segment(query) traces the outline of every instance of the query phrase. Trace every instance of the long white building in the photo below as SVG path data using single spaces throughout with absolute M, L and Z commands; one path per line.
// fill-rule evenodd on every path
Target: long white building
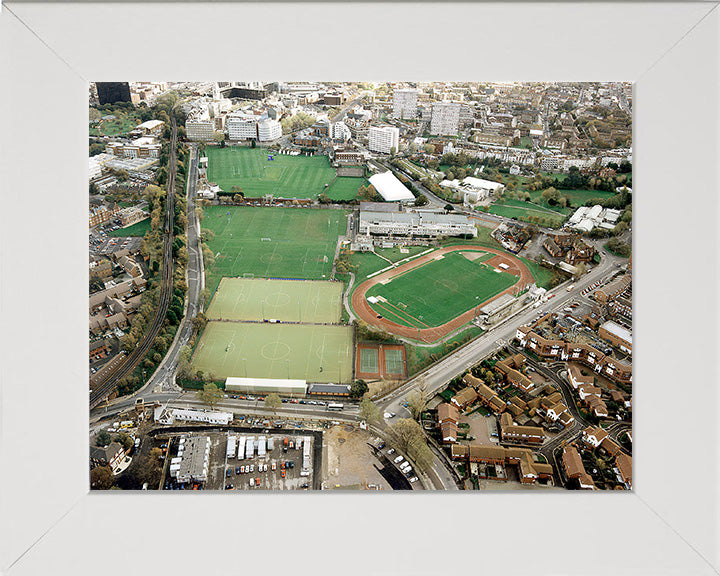
M 418 89 L 405 88 L 403 89 L 396 89 L 393 93 L 393 117 L 403 119 L 414 119 L 417 114 Z
M 397 153 L 399 145 L 399 128 L 387 126 L 385 127 L 373 127 L 375 126 L 369 128 L 368 135 L 368 148 L 370 151 L 382 153 L 390 154 L 393 147 Z
M 434 238 L 440 236 L 455 236 L 464 235 L 477 236 L 477 228 L 469 217 L 457 214 L 421 213 L 412 212 L 408 213 L 380 212 L 361 211 L 360 216 L 358 233 L 362 235 L 403 236 L 423 237 Z
M 433 135 L 449 135 L 453 136 L 457 135 L 459 126 L 460 118 L 461 104 L 452 102 L 436 102 L 432 104 L 432 110 L 430 126 L 430 133 Z
M 229 140 L 244 140 L 257 138 L 257 126 L 259 118 L 255 116 L 235 115 L 237 116 L 228 116 L 226 122 Z
M 261 120 L 257 125 L 257 136 L 259 141 L 263 142 L 275 140 L 282 136 L 282 128 L 280 123 L 275 120 L 269 119 Z
M 187 139 L 191 141 L 201 141 L 206 142 L 214 140 L 215 130 L 215 125 L 214 120 L 210 118 L 208 114 L 203 115 L 199 115 L 193 118 L 189 118 L 186 122 L 185 127 Z

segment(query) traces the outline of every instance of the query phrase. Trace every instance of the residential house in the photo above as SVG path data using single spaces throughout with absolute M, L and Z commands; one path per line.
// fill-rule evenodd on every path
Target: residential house
M 586 444 L 594 448 L 599 447 L 602 442 L 608 437 L 608 433 L 600 427 L 593 426 L 589 426 L 582 431 L 582 441 Z
M 456 407 L 447 403 L 443 403 L 438 406 L 438 422 L 440 427 L 443 444 L 451 444 L 457 442 L 457 438 L 459 418 L 459 413 Z
M 90 451 L 90 459 L 91 469 L 100 466 L 109 465 L 114 474 L 122 462 L 126 454 L 121 444 L 113 441 L 109 446 L 103 447 L 91 446 Z
M 527 392 L 534 387 L 534 383 L 529 378 L 519 371 L 525 361 L 525 357 L 519 353 L 507 358 L 499 361 L 495 364 L 494 368 L 498 371 L 515 387 Z
M 543 443 L 545 439 L 545 434 L 543 428 L 532 426 L 519 426 L 515 424 L 509 413 L 505 412 L 500 416 L 500 438 L 503 443 L 507 443 L 527 445 L 538 445 Z
M 459 391 L 450 401 L 461 410 L 476 400 L 478 396 L 477 392 L 473 388 L 468 386 Z
M 632 457 L 622 452 L 616 456 L 613 470 L 616 474 L 618 482 L 627 490 L 632 490 Z
M 572 445 L 568 445 L 563 449 L 562 462 L 563 469 L 568 479 L 577 479 L 581 489 L 596 489 L 592 479 L 587 473 L 585 469 L 581 458 L 576 448 Z

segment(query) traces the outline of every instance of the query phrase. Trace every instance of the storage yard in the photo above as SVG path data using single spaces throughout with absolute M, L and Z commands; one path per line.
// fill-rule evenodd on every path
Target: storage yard
M 236 428 L 238 429 L 172 433 L 166 441 L 168 457 L 163 484 L 165 490 L 190 489 L 221 490 L 289 490 L 318 489 L 320 480 L 318 472 L 322 457 L 321 433 L 307 431 L 286 433 Z

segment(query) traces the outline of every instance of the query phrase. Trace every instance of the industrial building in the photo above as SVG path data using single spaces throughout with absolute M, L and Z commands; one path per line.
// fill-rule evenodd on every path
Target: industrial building
M 225 385 L 226 392 L 253 393 L 274 393 L 286 395 L 306 395 L 308 387 L 306 380 L 292 379 L 247 378 L 232 377 L 227 377 Z
M 185 483 L 193 481 L 202 482 L 206 481 L 208 472 L 210 449 L 211 445 L 209 436 L 181 438 L 177 457 L 172 459 L 170 465 L 170 474 L 175 477 L 178 483 Z
M 225 425 L 230 424 L 233 420 L 233 414 L 229 412 L 220 412 L 191 409 L 168 408 L 164 406 L 157 406 L 154 412 L 154 422 L 162 424 L 174 424 L 176 420 L 187 422 L 199 422 L 213 424 Z

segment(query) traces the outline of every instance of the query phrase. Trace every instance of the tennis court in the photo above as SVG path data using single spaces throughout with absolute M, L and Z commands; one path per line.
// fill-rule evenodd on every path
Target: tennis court
M 214 264 L 207 270 L 206 283 L 211 291 L 215 289 L 222 277 L 237 277 L 252 273 L 255 277 L 317 279 L 330 278 L 338 237 L 346 231 L 347 211 L 337 210 L 315 210 L 279 207 L 221 206 L 209 206 L 204 209 L 202 228 L 211 231 L 215 236 L 206 243 L 215 256 Z
M 234 377 L 255 377 L 285 379 L 304 379 L 310 382 L 337 382 L 349 383 L 352 379 L 353 343 L 352 327 L 343 326 L 306 325 L 275 323 L 250 323 L 210 321 L 205 328 L 192 361 L 192 372 L 200 370 L 207 374 L 211 371 L 219 378 Z
M 518 276 L 501 271 L 479 260 L 470 260 L 461 252 L 450 252 L 444 256 L 394 277 L 387 284 L 377 284 L 368 290 L 367 297 L 374 297 L 377 301 L 369 304 L 376 314 L 401 325 L 423 329 L 440 326 L 496 295 L 519 281 Z
M 384 349 L 385 365 L 385 374 L 404 374 L 404 357 L 403 350 L 397 349 Z
M 276 197 L 293 198 L 312 198 L 324 191 L 325 185 L 329 185 L 335 176 L 335 171 L 332 167 L 327 156 L 296 156 L 269 154 L 266 149 L 235 146 L 223 147 L 207 147 L 206 152 L 208 159 L 208 180 L 217 183 L 223 191 L 230 192 L 233 186 L 239 186 L 246 197 L 258 198 L 271 193 Z
M 360 348 L 360 372 L 365 373 L 378 373 L 378 349 L 374 348 Z
M 288 322 L 317 323 L 339 323 L 341 316 L 342 294 L 343 284 L 339 282 L 319 281 L 255 279 L 245 278 L 222 278 L 206 314 L 208 319 L 259 321 L 266 319 L 275 319 Z

